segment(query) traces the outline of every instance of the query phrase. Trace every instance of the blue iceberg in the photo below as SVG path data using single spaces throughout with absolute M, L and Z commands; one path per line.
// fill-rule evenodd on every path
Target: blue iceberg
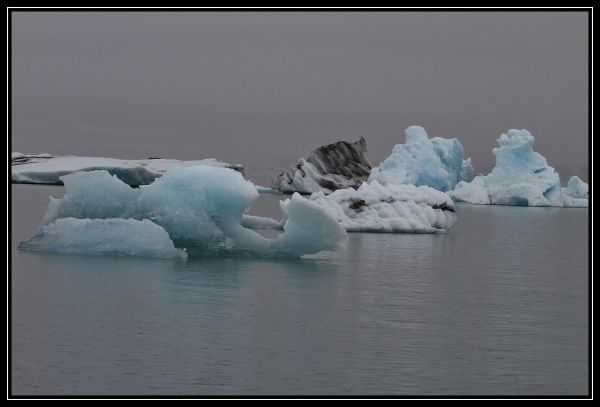
M 443 192 L 453 189 L 459 181 L 471 181 L 473 177 L 473 170 L 470 159 L 463 160 L 463 147 L 456 138 L 448 139 L 439 137 L 429 138 L 424 128 L 417 126 L 410 126 L 405 131 L 405 144 L 397 144 L 393 149 L 391 154 L 377 167 L 372 168 L 368 181 L 378 181 L 381 185 L 392 184 L 410 184 L 418 186 L 428 186 Z
M 128 246 L 128 238 L 136 235 L 138 229 L 123 227 L 123 220 L 136 221 L 147 225 L 148 221 L 168 234 L 170 245 L 185 250 L 188 255 L 218 255 L 296 257 L 325 250 L 337 250 L 343 248 L 347 240 L 346 232 L 340 224 L 320 206 L 297 194 L 281 204 L 285 217 L 284 232 L 274 239 L 268 239 L 245 227 L 242 223 L 257 222 L 251 217 L 245 217 L 244 212 L 259 196 L 254 184 L 244 179 L 241 174 L 231 169 L 211 166 L 174 167 L 151 184 L 134 189 L 106 171 L 77 172 L 61 177 L 67 191 L 62 199 L 51 199 L 38 235 L 20 246 L 24 249 L 34 250 L 44 248 L 51 250 L 53 246 L 45 244 L 51 235 L 53 239 L 74 242 L 82 238 L 77 253 L 98 253 L 96 245 L 105 245 L 109 241 L 116 241 Z M 124 254 L 134 253 L 145 256 L 143 252 L 125 247 L 120 252 Z M 79 227 L 82 219 L 97 219 L 103 221 L 86 223 L 85 228 Z M 85 235 L 95 235 L 95 240 L 88 240 Z
M 499 147 L 493 149 L 496 159 L 496 165 L 488 175 L 475 177 L 472 182 L 460 181 L 454 190 L 448 193 L 454 201 L 478 204 L 515 205 L 520 206 L 587 207 L 587 195 L 583 196 L 581 192 L 587 185 L 578 178 L 570 182 L 570 187 L 562 189 L 559 174 L 548 164 L 543 156 L 533 150 L 534 137 L 526 130 L 511 129 L 506 133 L 502 134 L 498 140 Z

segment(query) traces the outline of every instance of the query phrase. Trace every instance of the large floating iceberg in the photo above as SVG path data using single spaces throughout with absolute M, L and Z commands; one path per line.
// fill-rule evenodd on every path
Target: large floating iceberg
M 291 192 L 310 193 L 322 191 L 330 194 L 333 190 L 351 187 L 358 187 L 369 176 L 371 165 L 366 156 L 367 148 L 365 139 L 361 137 L 359 141 L 350 143 L 342 141 L 320 147 L 311 152 L 308 159 L 300 158 L 295 166 L 286 170 L 277 176 L 272 182 L 272 188 L 284 192 Z
M 456 138 L 448 139 L 437 137 L 429 139 L 425 129 L 419 126 L 410 126 L 405 131 L 405 144 L 398 144 L 393 148 L 392 152 L 379 166 L 372 169 L 369 178 L 369 182 L 375 180 L 384 185 L 391 184 L 410 184 L 418 186 L 428 186 L 441 191 L 448 191 L 453 189 L 459 181 L 471 181 L 473 177 L 473 170 L 470 159 L 463 160 L 463 147 Z
M 150 184 L 157 178 L 161 176 L 168 170 L 175 167 L 205 165 L 230 168 L 243 173 L 243 167 L 238 164 L 231 164 L 211 158 L 201 160 L 183 161 L 171 159 L 150 159 L 132 160 L 98 157 L 68 156 L 55 156 L 48 154 L 28 155 L 13 151 L 11 167 L 12 182 L 17 183 L 52 184 L 62 184 L 60 177 L 64 175 L 79 171 L 105 170 L 116 176 L 128 185 L 135 186 Z
M 133 189 L 105 171 L 78 172 L 61 177 L 67 191 L 62 199 L 51 199 L 38 235 L 22 245 L 23 249 L 37 250 L 57 248 L 47 243 L 51 240 L 69 242 L 81 241 L 76 252 L 98 253 L 98 246 L 109 247 L 104 252 L 116 251 L 111 247 L 123 246 L 118 253 L 144 255 L 134 237 L 143 227 L 149 230 L 148 220 L 168 233 L 170 245 L 164 246 L 168 254 L 172 247 L 185 248 L 188 255 L 219 255 L 297 257 L 325 250 L 336 250 L 344 247 L 348 237 L 342 226 L 321 206 L 297 194 L 282 203 L 285 221 L 283 225 L 284 232 L 274 239 L 268 239 L 243 226 L 242 222 L 258 222 L 251 217 L 243 218 L 243 212 L 259 197 L 255 186 L 235 170 L 208 166 L 174 167 L 151 184 Z M 97 219 L 102 221 L 81 224 L 82 219 Z M 139 222 L 128 229 L 123 221 Z M 63 244 L 55 251 L 63 251 L 67 244 Z M 128 237 L 132 237 L 132 247 L 128 246 Z M 157 229 L 157 241 L 163 239 Z
M 456 201 L 477 204 L 488 204 L 530 206 L 547 206 L 562 207 L 587 206 L 587 185 L 578 178 L 569 180 L 569 188 L 561 189 L 559 174 L 555 172 L 554 168 L 550 167 L 543 156 L 533 150 L 534 137 L 526 130 L 511 129 L 497 140 L 500 147 L 494 148 L 493 152 L 496 157 L 496 166 L 488 175 L 475 177 L 472 182 L 461 182 L 457 184 L 455 189 L 448 194 Z
M 311 195 L 310 200 L 321 206 L 333 217 L 339 221 L 348 232 L 392 232 L 415 233 L 433 233 L 447 231 L 455 223 L 456 219 L 452 200 L 444 193 L 428 187 L 417 187 L 413 185 L 396 185 L 390 184 L 383 186 L 376 181 L 364 183 L 356 190 L 352 188 L 338 190 L 329 195 L 319 192 Z

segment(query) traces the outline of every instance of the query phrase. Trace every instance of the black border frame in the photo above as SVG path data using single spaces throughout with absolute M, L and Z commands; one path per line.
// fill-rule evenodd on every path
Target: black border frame
M 6 6 L 7 13 L 7 176 L 7 227 L 7 347 L 7 400 L 16 399 L 80 399 L 121 399 L 125 400 L 136 399 L 211 399 L 215 400 L 260 399 L 314 399 L 318 400 L 339 399 L 515 399 L 593 399 L 593 263 L 592 220 L 590 209 L 593 213 L 592 183 L 593 163 L 592 159 L 593 139 L 593 6 L 583 7 L 451 7 L 305 7 L 265 7 L 261 8 L 243 7 L 158 7 L 154 8 L 142 7 L 66 7 L 62 8 L 42 7 L 14 7 Z M 297 12 L 456 12 L 584 12 L 588 15 L 588 178 L 590 187 L 588 217 L 588 393 L 584 395 L 452 395 L 347 395 L 286 395 L 282 396 L 266 395 L 170 395 L 80 395 L 47 396 L 41 395 L 13 395 L 12 390 L 12 296 L 12 198 L 11 175 L 12 127 L 12 12 L 19 12 Z

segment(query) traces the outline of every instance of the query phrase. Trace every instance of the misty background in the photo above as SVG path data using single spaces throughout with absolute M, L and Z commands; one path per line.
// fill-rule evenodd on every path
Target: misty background
M 245 165 L 249 178 L 266 185 L 279 168 L 288 167 L 320 145 L 342 140 L 353 141 L 365 136 L 373 166 L 387 157 L 395 144 L 404 142 L 403 130 L 410 125 L 422 125 L 431 136 L 458 137 L 478 173 L 487 173 L 494 165 L 493 149 L 500 134 L 511 128 L 527 128 L 536 138 L 534 147 L 559 171 L 563 184 L 574 174 L 588 180 L 588 18 L 586 12 L 200 12 L 12 12 L 12 150 L 24 153 L 47 153 L 133 158 L 159 157 L 185 159 L 215 158 Z

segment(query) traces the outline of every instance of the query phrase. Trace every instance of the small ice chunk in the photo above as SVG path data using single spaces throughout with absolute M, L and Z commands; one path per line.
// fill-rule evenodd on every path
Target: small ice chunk
M 563 188 L 563 193 L 573 198 L 588 198 L 589 188 L 588 184 L 583 181 L 577 176 L 573 176 L 568 180 L 567 188 Z
M 565 207 L 588 207 L 589 189 L 589 185 L 576 176 L 572 176 L 569 180 L 566 188 L 562 188 L 562 202 Z
M 283 229 L 283 222 L 272 218 L 251 215 L 243 214 L 241 221 L 242 226 L 251 229 Z
M 324 250 L 334 251 L 345 249 L 347 242 L 347 235 L 343 227 L 322 207 L 314 202 L 303 197 L 295 192 L 290 199 L 285 200 L 280 204 L 286 219 L 283 228 L 285 232 L 272 242 L 272 247 L 276 253 L 282 253 L 287 256 L 298 257 L 303 254 L 312 254 Z
M 460 202 L 465 202 L 473 204 L 485 205 L 489 205 L 490 201 L 487 190 L 485 186 L 484 179 L 481 175 L 474 178 L 472 182 L 461 182 L 457 184 L 455 189 L 449 193 L 453 200 Z

